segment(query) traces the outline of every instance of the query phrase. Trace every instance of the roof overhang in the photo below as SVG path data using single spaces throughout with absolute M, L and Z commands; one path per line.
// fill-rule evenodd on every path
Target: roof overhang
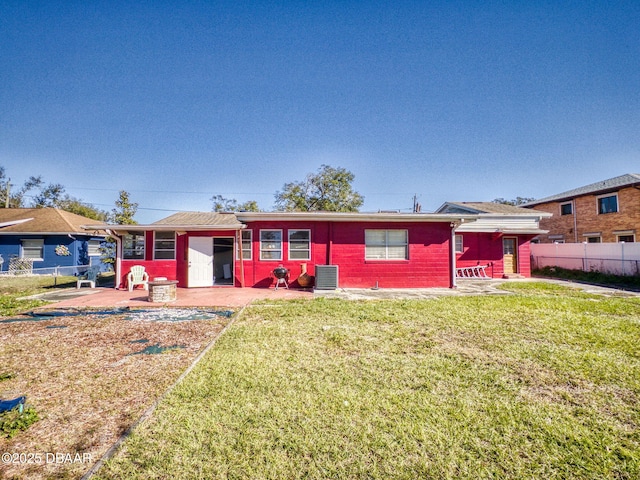
M 502 219 L 506 219 L 510 218 L 512 219 L 533 218 L 538 219 L 552 217 L 553 215 L 552 213 L 534 210 L 530 210 L 531 213 L 525 212 L 521 214 L 505 213 L 481 213 L 477 215 L 480 217 L 497 217 Z
M 26 219 L 14 220 L 0 223 L 0 228 L 8 227 L 11 226 L 27 222 L 33 220 L 33 218 L 24 218 Z
M 121 225 L 102 225 L 100 230 L 106 230 L 107 234 L 122 235 L 131 232 L 158 231 L 176 231 L 180 232 L 193 231 L 218 231 L 241 230 L 247 227 L 241 224 L 233 225 L 181 225 L 171 224 Z M 84 230 L 93 230 L 99 227 L 96 225 L 83 225 Z
M 441 214 L 413 213 L 365 213 L 343 212 L 239 212 L 235 214 L 238 220 L 245 222 L 260 221 L 312 221 L 351 222 L 418 223 L 440 223 L 453 222 L 462 223 L 475 221 L 478 215 Z
M 299 212 L 236 212 L 236 218 L 241 222 L 268 221 L 354 222 L 405 223 L 448 223 L 454 226 L 478 220 L 478 215 L 443 214 L 387 213 Z M 100 230 L 105 231 L 109 234 L 122 235 L 128 232 L 159 231 L 176 231 L 180 232 L 241 230 L 246 228 L 246 224 L 217 224 L 213 225 L 199 224 L 168 224 L 155 223 L 149 224 L 122 225 L 118 224 L 110 225 L 83 225 L 82 228 L 86 230 Z
M 510 228 L 484 229 L 480 228 L 473 228 L 475 226 L 470 226 L 471 228 L 465 228 L 465 225 L 461 225 L 460 227 L 456 229 L 456 232 L 463 233 L 497 233 L 507 235 L 537 235 L 544 234 L 548 233 L 548 230 L 545 230 L 533 228 L 522 228 L 524 229 Z
M 526 234 L 537 235 L 544 234 L 548 233 L 548 230 L 536 229 L 503 229 L 498 231 L 501 233 L 506 234 L 510 234 L 514 235 L 519 234 L 525 235 Z
M 10 231 L 4 232 L 0 230 L 0 236 L 40 236 L 38 237 L 55 235 L 70 236 L 93 236 L 104 237 L 108 235 L 108 234 L 103 227 L 102 232 L 94 231 L 81 232 L 75 231 L 62 231 L 58 232 L 54 231 L 45 231 L 23 232 L 14 232 Z

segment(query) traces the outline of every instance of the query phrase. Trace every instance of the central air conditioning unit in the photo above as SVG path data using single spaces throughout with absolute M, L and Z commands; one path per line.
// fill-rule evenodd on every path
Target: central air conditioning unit
M 315 289 L 322 290 L 334 290 L 338 288 L 338 265 L 315 265 Z

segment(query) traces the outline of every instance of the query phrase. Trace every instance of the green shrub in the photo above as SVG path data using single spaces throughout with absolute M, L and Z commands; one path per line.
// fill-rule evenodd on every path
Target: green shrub
M 34 423 L 39 420 L 38 414 L 34 408 L 26 406 L 21 413 L 17 407 L 9 411 L 0 413 L 0 435 L 6 438 L 12 438 L 21 431 L 25 430 Z

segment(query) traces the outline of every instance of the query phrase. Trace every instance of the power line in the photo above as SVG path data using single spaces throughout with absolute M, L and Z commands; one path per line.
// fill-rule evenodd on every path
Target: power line
M 136 210 L 143 210 L 156 211 L 177 212 L 185 211 L 186 210 L 176 209 L 164 209 L 158 208 L 142 207 L 138 206 Z M 114 207 L 114 205 L 104 204 L 92 204 L 94 203 L 90 204 L 94 206 L 109 207 Z
M 182 194 L 211 195 L 219 193 L 213 191 L 205 192 L 183 191 L 157 190 L 126 190 L 130 193 L 159 193 Z M 66 189 L 95 191 L 118 192 L 124 189 L 88 188 L 90 187 L 75 187 L 71 186 L 69 187 L 65 187 Z M 224 195 L 273 195 L 274 192 L 223 192 Z
M 207 192 L 197 191 L 181 191 L 159 190 L 129 190 L 125 190 L 130 193 L 154 193 L 177 194 L 215 195 L 213 194 L 230 195 L 274 195 L 275 192 L 219 192 L 212 190 Z M 69 186 L 64 189 L 83 190 L 96 191 L 119 192 L 124 189 L 101 188 L 81 187 L 77 187 Z M 390 196 L 407 195 L 407 192 L 375 192 L 371 193 L 365 193 L 364 196 Z

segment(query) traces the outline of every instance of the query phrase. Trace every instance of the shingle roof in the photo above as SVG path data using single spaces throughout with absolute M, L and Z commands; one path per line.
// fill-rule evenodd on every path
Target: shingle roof
M 10 223 L 11 224 L 0 228 L 0 234 L 33 233 L 69 233 L 88 234 L 81 226 L 88 223 L 95 224 L 104 224 L 102 222 L 62 210 L 53 208 L 0 208 L 0 224 Z
M 640 183 L 640 174 L 626 174 L 620 176 L 591 184 L 564 192 L 543 198 L 524 204 L 526 207 L 538 205 L 544 203 L 562 200 L 590 194 L 602 193 L 615 190 L 624 187 Z
M 446 202 L 443 206 L 438 209 L 438 212 L 447 213 L 459 213 L 460 210 L 472 213 L 492 213 L 499 214 L 522 215 L 530 215 L 532 211 L 516 206 L 491 202 Z
M 179 212 L 151 224 L 154 225 L 171 225 L 182 226 L 186 225 L 201 226 L 221 226 L 238 227 L 242 226 L 233 213 L 201 212 Z

